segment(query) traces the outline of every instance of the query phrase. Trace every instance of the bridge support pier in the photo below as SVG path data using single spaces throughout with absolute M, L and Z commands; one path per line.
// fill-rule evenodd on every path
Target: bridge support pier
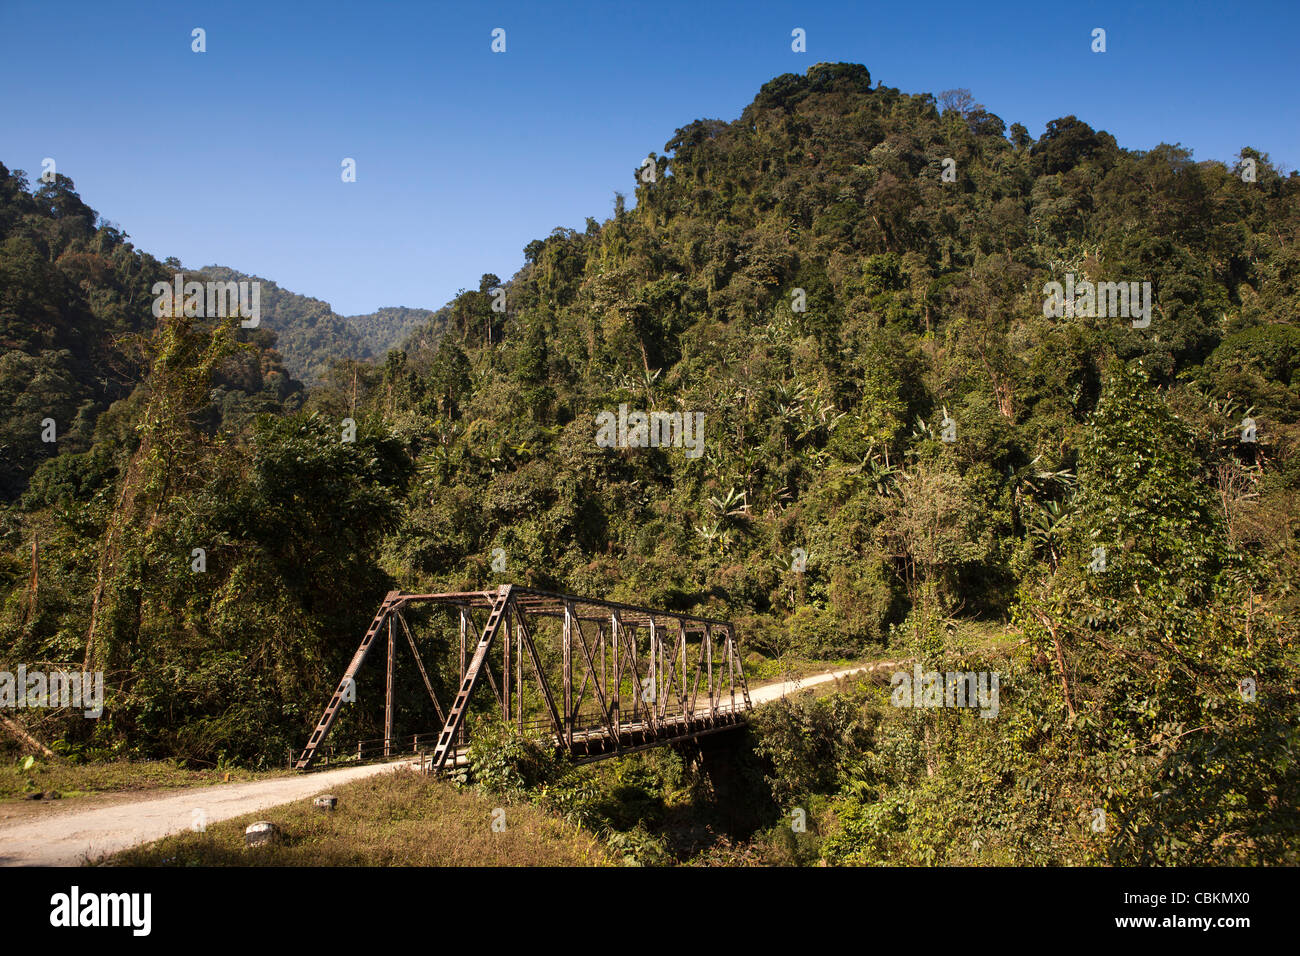
M 761 780 L 751 779 L 745 757 L 746 725 L 738 725 L 730 730 L 672 744 L 688 767 L 694 764 L 709 782 L 716 810 L 729 836 L 740 837 L 749 835 L 760 825 L 762 807 L 768 800 L 765 786 Z

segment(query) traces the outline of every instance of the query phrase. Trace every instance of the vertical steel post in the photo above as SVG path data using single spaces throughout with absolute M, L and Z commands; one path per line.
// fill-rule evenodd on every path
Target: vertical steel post
M 657 661 L 658 632 L 654 618 L 651 615 L 649 624 L 650 642 L 649 654 L 650 658 L 650 683 L 651 699 L 649 703 L 650 723 L 654 726 L 656 715 L 656 709 L 659 693 Z
M 625 651 L 624 643 L 630 645 L 631 665 L 633 669 L 630 719 L 635 722 L 638 712 L 640 688 L 636 686 L 635 669 L 635 626 L 630 628 L 617 617 L 617 612 L 614 612 L 614 617 L 617 621 L 617 633 L 615 638 L 616 654 L 620 662 L 620 674 L 625 677 L 627 673 L 627 662 L 624 657 Z M 620 677 L 620 686 L 623 681 Z
M 726 630 L 727 640 L 728 664 L 731 707 L 731 712 L 734 717 L 736 711 L 735 688 L 735 671 L 738 664 L 736 652 L 733 639 L 732 629 L 729 625 Z
M 611 614 L 610 634 L 612 679 L 614 684 L 613 703 L 616 724 L 621 723 L 621 697 L 622 685 L 620 665 L 621 650 L 620 643 L 620 635 L 616 616 Z
M 687 715 L 686 681 L 687 669 L 686 626 L 684 620 L 679 620 L 679 633 L 681 641 L 681 701 L 683 720 L 685 722 Z
M 467 616 L 466 610 L 462 607 L 459 611 L 459 681 L 458 686 L 464 682 L 466 665 Z
M 388 621 L 388 646 L 385 714 L 384 745 L 384 757 L 390 757 L 391 740 L 393 727 L 394 683 L 395 648 L 394 618 L 390 615 Z
M 707 671 L 707 680 L 710 704 L 710 717 L 715 716 L 714 695 L 712 641 L 712 635 L 711 626 L 706 624 L 704 632 L 704 639 L 706 647 Z
M 503 719 L 507 726 L 511 719 L 511 692 L 512 688 L 511 675 L 511 637 L 509 621 L 509 609 L 507 608 L 503 613 L 501 621 L 503 652 L 502 695 Z
M 522 626 L 518 626 L 514 629 L 515 645 L 515 704 L 517 727 L 521 733 L 523 730 L 523 647 L 522 640 L 523 630 Z M 516 615 L 522 616 L 517 604 L 515 610 Z
M 457 687 L 458 691 L 465 681 L 466 669 L 468 615 L 465 607 L 459 607 L 459 679 Z M 458 732 L 458 743 L 464 744 L 465 740 L 466 729 L 463 723 Z
M 573 711 L 572 688 L 572 624 L 570 608 L 566 602 L 564 610 L 562 642 L 562 658 L 563 676 L 565 744 L 568 749 L 572 751 L 574 718 Z

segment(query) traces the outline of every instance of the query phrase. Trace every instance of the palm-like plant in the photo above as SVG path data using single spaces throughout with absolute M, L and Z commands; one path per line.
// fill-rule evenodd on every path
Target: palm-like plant
M 1058 566 L 1060 549 L 1062 524 L 1068 513 L 1058 501 L 1048 501 L 1032 507 L 1026 519 L 1027 535 L 1033 543 L 1035 553 L 1046 552 L 1053 572 Z
M 748 518 L 750 514 L 747 498 L 747 493 L 732 487 L 721 497 L 709 497 L 708 502 L 718 515 L 722 523 L 726 523 L 728 519 Z
M 693 526 L 693 530 L 696 535 L 703 539 L 706 544 L 711 544 L 720 537 L 720 530 L 718 521 L 711 524 L 702 524 Z

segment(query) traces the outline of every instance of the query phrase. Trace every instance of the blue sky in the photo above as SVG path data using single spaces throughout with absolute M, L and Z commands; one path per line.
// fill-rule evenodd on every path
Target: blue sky
M 8 104 L 0 124 L 0 162 L 38 177 L 43 157 L 52 157 L 89 204 L 126 230 L 139 248 L 195 267 L 214 262 L 261 275 L 352 315 L 388 305 L 436 308 L 488 271 L 508 279 L 522 264 L 522 247 L 559 225 L 582 229 L 586 217 L 607 218 L 616 189 L 632 195 L 635 165 L 696 117 L 734 119 L 767 79 L 823 61 L 864 62 L 874 79 L 912 93 L 966 87 L 991 111 L 1040 135 L 1047 120 L 1072 113 L 1133 149 L 1180 141 L 1199 159 L 1231 160 L 1243 144 L 1257 147 L 1289 170 L 1300 164 L 1295 41 L 1300 34 L 1300 3 L 1214 3 L 1020 3 L 811 2 L 445 3 L 35 3 L 0 0 L 0 76 Z M 1107 29 L 1107 53 L 1090 52 L 1092 28 Z M 790 51 L 793 28 L 807 30 L 808 53 Z M 357 160 L 357 182 L 340 181 L 343 157 Z M 190 51 L 194 27 L 207 30 L 207 53 Z M 491 30 L 506 29 L 506 53 L 491 53 Z

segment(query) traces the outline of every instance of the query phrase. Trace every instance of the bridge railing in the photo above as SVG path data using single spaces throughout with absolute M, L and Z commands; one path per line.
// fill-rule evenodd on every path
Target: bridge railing
M 319 749 L 321 767 L 350 763 L 359 763 L 432 751 L 438 739 L 436 730 L 399 736 L 359 739 L 353 747 L 326 745 Z M 624 730 L 634 723 L 639 725 L 679 724 L 686 710 L 679 701 L 672 701 L 662 713 L 655 709 L 652 718 L 650 706 L 638 707 L 635 717 L 629 708 L 617 712 L 617 725 Z M 572 728 L 574 736 L 607 733 L 608 727 L 601 711 L 585 709 L 575 715 Z M 554 729 L 549 717 L 542 716 L 525 719 L 521 727 L 513 720 L 511 726 L 532 737 L 554 737 Z M 718 701 L 718 706 L 711 716 L 705 699 L 697 700 L 693 715 L 694 720 L 703 722 L 712 716 L 731 715 L 730 698 Z M 454 765 L 469 751 L 469 742 L 453 746 L 449 761 Z M 742 709 L 742 703 L 737 700 L 737 713 Z M 291 751 L 290 766 L 295 757 Z
M 657 706 L 638 707 L 635 713 L 627 707 L 610 716 L 618 727 L 626 727 L 632 724 L 654 726 L 681 723 L 689 708 L 675 701 L 660 712 Z M 706 721 L 742 712 L 744 708 L 743 701 L 738 698 L 733 712 L 729 696 L 718 700 L 711 711 L 707 698 L 699 699 L 690 714 L 692 721 Z M 573 717 L 572 730 L 575 735 L 603 732 L 608 732 L 608 727 L 604 714 L 596 710 L 582 710 Z M 520 726 L 516 721 L 511 724 L 529 735 L 554 735 L 554 728 L 550 718 L 544 716 L 525 719 Z
M 421 733 L 396 736 L 387 739 L 381 738 L 359 739 L 354 746 L 348 747 L 325 746 L 318 749 L 319 765 L 322 769 L 334 765 L 364 763 L 410 755 L 414 756 L 423 752 L 432 753 L 439 735 L 435 730 Z M 456 744 L 451 748 L 449 763 L 454 766 L 468 750 L 468 744 Z M 296 755 L 290 751 L 290 767 Z

